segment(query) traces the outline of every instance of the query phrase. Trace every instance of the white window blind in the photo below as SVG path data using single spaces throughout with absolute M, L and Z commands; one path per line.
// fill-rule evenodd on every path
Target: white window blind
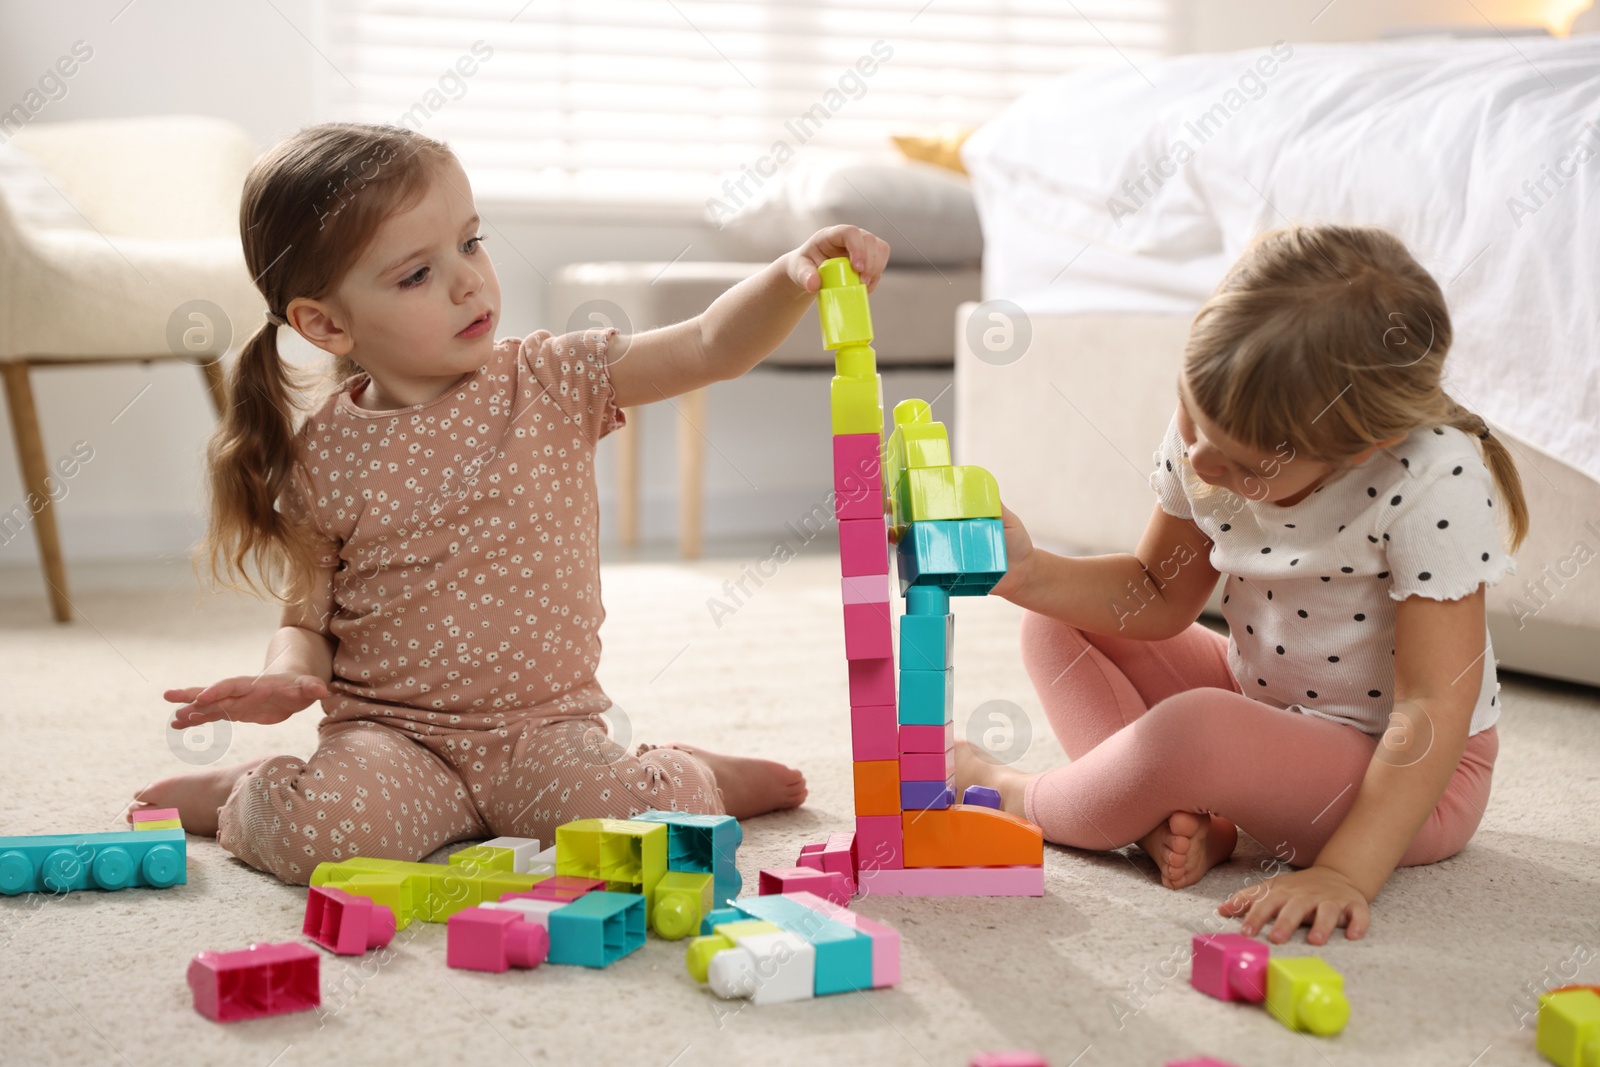
M 783 151 L 886 149 L 889 135 L 978 125 L 1027 89 L 1076 65 L 1097 61 L 1140 64 L 1169 51 L 1168 0 L 688 0 L 331 0 L 327 37 L 337 113 L 363 121 L 402 122 L 452 144 L 482 196 L 535 198 L 558 202 L 704 203 L 724 176 Z

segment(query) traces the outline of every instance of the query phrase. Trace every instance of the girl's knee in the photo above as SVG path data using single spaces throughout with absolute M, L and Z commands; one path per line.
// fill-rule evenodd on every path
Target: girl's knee
M 1226 698 L 1236 698 L 1237 694 L 1221 689 L 1202 687 L 1177 693 L 1158 702 L 1136 721 L 1143 745 L 1170 749 L 1176 754 L 1192 758 L 1202 750 L 1224 740 L 1230 731 L 1232 709 L 1228 708 Z

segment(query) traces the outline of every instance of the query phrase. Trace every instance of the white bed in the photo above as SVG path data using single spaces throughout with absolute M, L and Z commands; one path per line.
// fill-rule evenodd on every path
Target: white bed
M 1188 321 L 1252 235 L 1294 220 L 1379 224 L 1396 232 L 1444 287 L 1456 331 L 1445 383 L 1452 395 L 1487 419 L 1517 455 L 1534 520 L 1515 573 L 1490 592 L 1491 625 L 1501 665 L 1600 685 L 1600 567 L 1587 564 L 1600 553 L 1600 234 L 1600 36 L 1568 39 L 1417 40 L 1351 45 L 1301 45 L 1081 69 L 1030 93 L 974 134 L 963 149 L 984 229 L 984 297 L 1014 302 L 1028 315 L 1033 339 L 1026 356 L 1010 364 L 976 358 L 958 320 L 957 425 L 962 458 L 995 469 L 1009 503 L 1047 539 L 1085 551 L 1131 551 L 1152 501 L 1141 476 L 1174 405 L 1173 389 Z

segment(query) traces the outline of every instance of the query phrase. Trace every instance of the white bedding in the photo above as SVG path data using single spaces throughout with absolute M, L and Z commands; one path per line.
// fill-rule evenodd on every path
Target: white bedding
M 1032 314 L 1193 313 L 1252 235 L 1294 220 L 1378 224 L 1396 232 L 1446 291 L 1456 332 L 1446 376 L 1451 395 L 1497 424 L 1600 481 L 1600 59 L 1600 35 L 1567 39 L 1422 40 L 1352 45 L 1301 45 L 1081 69 L 1032 91 L 976 132 L 962 150 L 984 225 L 984 296 L 1012 300 Z

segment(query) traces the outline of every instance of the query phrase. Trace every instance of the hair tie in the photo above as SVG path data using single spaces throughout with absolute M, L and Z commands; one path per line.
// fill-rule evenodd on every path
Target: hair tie
M 1483 432 L 1477 435 L 1481 439 L 1487 439 L 1490 435 L 1490 429 L 1486 426 Z
M 264 312 L 265 320 L 275 326 L 283 327 L 288 325 L 286 318 L 267 308 Z

